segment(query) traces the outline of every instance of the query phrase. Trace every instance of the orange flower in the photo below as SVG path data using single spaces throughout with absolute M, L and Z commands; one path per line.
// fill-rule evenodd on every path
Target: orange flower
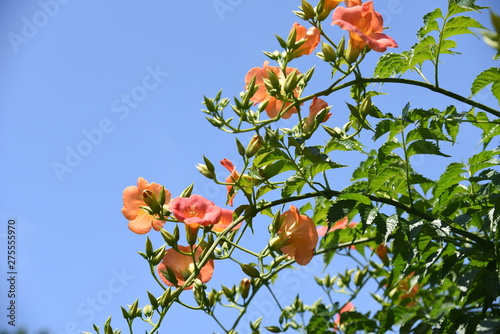
M 383 33 L 383 19 L 380 13 L 374 11 L 373 2 L 369 1 L 360 6 L 356 6 L 348 8 L 340 7 L 336 8 L 333 14 L 333 20 L 332 25 L 338 25 L 344 30 L 349 31 L 350 39 L 346 56 L 348 62 L 352 62 L 356 60 L 359 54 L 366 46 L 378 52 L 382 52 L 386 51 L 387 47 L 398 47 L 397 43 L 390 37 Z
M 228 209 L 222 208 L 222 214 L 220 218 L 219 222 L 214 225 L 213 224 L 212 230 L 216 232 L 221 232 L 225 230 L 233 221 L 233 211 Z M 234 230 L 239 229 L 241 225 L 241 222 L 231 229 Z
M 335 322 L 334 320 L 335 328 L 338 328 L 340 324 L 340 315 L 345 312 L 349 312 L 354 310 L 354 305 L 352 302 L 348 302 L 347 304 L 340 309 L 338 314 L 335 317 Z
M 222 166 L 224 166 L 231 174 L 226 178 L 225 182 L 228 183 L 234 183 L 239 179 L 240 175 L 233 163 L 229 160 L 228 159 L 224 159 L 220 162 Z M 232 185 L 226 185 L 227 192 L 228 204 L 233 207 L 233 200 L 235 195 L 234 186 Z
M 324 109 L 328 107 L 328 104 L 323 100 L 319 98 L 315 97 L 312 102 L 309 109 L 309 116 L 305 118 L 305 122 L 304 131 L 306 133 L 310 132 L 313 128 L 316 115 L 318 114 Z M 332 113 L 329 113 L 325 115 L 325 116 L 322 120 L 318 120 L 319 123 L 325 122 L 330 118 L 331 114 Z
M 346 7 L 351 7 L 362 4 L 360 0 L 329 0 L 325 0 L 323 10 L 319 16 L 320 20 L 324 20 L 330 13 L 333 9 L 334 9 L 343 1 L 345 2 Z
M 164 283 L 169 286 L 176 286 L 166 278 L 163 272 L 167 272 L 167 266 L 174 274 L 178 286 L 182 286 L 196 269 L 192 256 L 183 254 L 173 249 L 167 249 L 165 252 L 162 262 L 158 265 L 157 270 L 159 276 Z M 199 271 L 198 275 L 196 277 L 204 283 L 208 282 L 212 277 L 214 269 L 214 262 L 211 258 Z M 195 249 L 194 257 L 197 263 L 198 262 L 203 250 L 200 246 L 194 245 L 192 249 Z M 185 246 L 178 246 L 179 250 L 185 253 L 191 253 L 192 251 L 191 247 Z M 192 285 L 185 287 L 185 290 L 192 289 Z
M 173 199 L 168 206 L 169 210 L 172 212 L 176 219 L 194 227 L 214 225 L 219 221 L 222 213 L 222 209 L 204 197 L 199 195 L 192 195 L 188 197 L 177 197 Z
M 136 234 L 144 234 L 148 232 L 153 228 L 158 231 L 163 227 L 165 221 L 157 219 L 147 211 L 143 209 L 148 207 L 143 198 L 143 194 L 145 191 L 152 192 L 155 197 L 159 199 L 163 186 L 155 183 L 148 183 L 144 178 L 140 177 L 137 182 L 137 186 L 130 186 L 125 189 L 123 193 L 123 207 L 121 211 L 125 218 L 129 220 L 128 228 Z M 171 195 L 168 190 L 165 190 L 165 203 L 170 203 Z
M 320 39 L 320 30 L 315 27 L 311 27 L 307 31 L 306 28 L 298 23 L 294 23 L 291 32 L 294 30 L 296 31 L 296 42 L 304 40 L 306 41 L 301 45 L 290 55 L 290 59 L 298 58 L 303 55 L 308 55 L 312 53 L 319 43 Z
M 304 215 L 300 215 L 297 208 L 294 205 L 290 206 L 290 210 L 283 213 L 280 218 L 282 222 L 279 228 L 277 237 L 280 239 L 281 249 L 282 252 L 290 257 L 294 258 L 299 265 L 305 265 L 310 262 L 314 254 L 314 250 L 318 241 L 318 234 L 316 230 L 314 222 L 308 217 Z
M 327 230 L 328 226 L 322 225 L 324 226 L 319 226 L 317 229 L 318 235 L 322 237 L 326 235 L 326 234 L 336 230 L 343 229 L 348 228 L 346 227 L 353 228 L 359 223 L 355 222 L 349 222 L 348 217 L 346 216 L 332 225 L 328 231 Z
M 245 89 L 247 89 L 249 83 L 255 76 L 255 85 L 258 86 L 256 93 L 249 99 L 256 104 L 268 101 L 268 103 L 265 109 L 267 114 L 270 118 L 274 118 L 278 116 L 280 112 L 292 104 L 291 102 L 279 100 L 275 97 L 270 95 L 269 94 L 264 83 L 264 79 L 269 79 L 269 72 L 273 72 L 278 78 L 281 87 L 282 87 L 287 76 L 296 71 L 297 76 L 301 73 L 297 69 L 286 67 L 286 76 L 283 72 L 280 67 L 274 66 L 266 66 L 270 63 L 266 60 L 262 67 L 254 67 L 246 74 L 245 79 L 246 84 Z M 296 107 L 292 107 L 288 111 L 281 115 L 282 118 L 288 119 L 292 114 L 297 113 Z M 298 97 L 300 91 L 297 87 L 293 92 L 295 97 Z

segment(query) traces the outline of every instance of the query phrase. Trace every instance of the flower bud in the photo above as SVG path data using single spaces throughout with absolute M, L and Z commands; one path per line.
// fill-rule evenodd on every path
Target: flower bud
M 338 57 L 342 57 L 344 55 L 345 43 L 345 37 L 343 36 L 339 42 L 338 46 L 337 47 L 337 55 Z
M 155 250 L 152 256 L 151 263 L 154 266 L 158 265 L 162 260 L 164 256 L 165 252 L 165 246 L 163 246 L 156 250 Z
M 259 135 L 255 134 L 257 135 L 254 135 L 247 146 L 245 151 L 245 155 L 249 158 L 253 156 L 259 151 L 263 144 L 263 138 Z
M 169 289 L 165 290 L 161 297 L 158 300 L 158 304 L 163 307 L 167 307 L 172 298 L 171 297 L 171 288 L 167 288 Z
M 177 240 L 175 240 L 175 237 L 170 233 L 166 230 L 165 229 L 161 229 L 160 233 L 167 244 L 172 247 L 177 244 Z
M 304 15 L 303 19 L 307 20 L 312 19 L 315 17 L 315 14 L 313 6 L 308 2 L 306 0 L 302 0 L 301 7 L 301 9 Z
M 235 293 L 234 289 L 230 289 L 227 287 L 223 285 L 222 286 L 222 290 L 225 296 L 228 300 L 234 300 L 234 297 Z
M 249 276 L 253 278 L 255 278 L 260 277 L 260 273 L 258 269 L 249 264 L 240 264 L 240 266 L 243 272 Z
M 371 97 L 369 96 L 367 96 L 362 102 L 359 109 L 359 113 L 362 118 L 363 119 L 367 118 L 366 117 L 371 111 L 373 107 L 373 105 L 371 101 Z
M 296 88 L 300 78 L 299 77 L 297 73 L 297 71 L 293 71 L 293 72 L 289 74 L 285 80 L 284 86 L 283 88 L 285 92 L 290 93 Z
M 207 295 L 207 299 L 208 307 L 213 307 L 218 299 L 218 292 L 213 289 Z
M 144 315 L 144 316 L 148 318 L 152 316 L 153 314 L 153 310 L 152 306 L 148 304 L 143 307 L 142 312 Z
M 265 141 L 269 146 L 273 147 L 277 145 L 279 141 L 280 136 L 278 130 L 273 130 L 269 128 L 266 128 Z
M 332 138 L 337 139 L 342 139 L 344 136 L 344 131 L 341 129 L 337 127 L 333 128 L 323 125 L 323 127 L 325 130 Z
M 277 237 L 272 238 L 269 242 L 269 244 L 270 248 L 274 251 L 281 251 L 279 250 L 283 247 L 283 243 L 281 238 L 277 236 Z
M 336 53 L 332 46 L 331 46 L 328 44 L 323 42 L 322 45 L 322 47 L 323 59 L 328 62 L 335 62 L 335 61 L 337 57 Z
M 199 225 L 185 224 L 186 228 L 186 239 L 189 245 L 191 245 L 191 246 L 195 244 L 197 240 L 197 236 L 199 229 Z
M 240 293 L 243 299 L 245 299 L 248 297 L 250 289 L 251 283 L 250 279 L 246 278 L 243 278 L 240 284 Z
M 216 176 L 215 172 L 209 170 L 206 165 L 202 164 L 198 164 L 195 166 L 201 174 L 209 179 L 215 179 L 216 177 Z
M 161 207 L 156 198 L 155 197 L 154 193 L 149 189 L 147 189 L 143 191 L 142 196 L 144 201 L 149 207 L 152 211 L 154 213 L 160 213 L 161 209 Z

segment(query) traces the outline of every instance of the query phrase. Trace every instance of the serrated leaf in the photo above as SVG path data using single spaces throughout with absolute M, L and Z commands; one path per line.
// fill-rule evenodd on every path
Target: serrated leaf
M 436 19 L 441 18 L 443 18 L 443 16 L 440 8 L 438 8 L 433 11 L 424 15 L 423 19 L 424 23 L 423 27 L 418 31 L 417 35 L 420 39 L 422 38 L 430 32 L 432 31 L 439 30 L 439 26 L 436 20 Z
M 306 181 L 304 180 L 302 176 L 295 174 L 286 180 L 284 185 L 282 189 L 281 195 L 283 198 L 287 198 L 291 196 L 294 192 L 300 193 L 301 190 L 305 184 Z
M 452 163 L 448 165 L 445 171 L 437 181 L 435 186 L 433 190 L 433 195 L 438 198 L 445 190 L 452 186 L 456 186 L 460 182 L 466 179 L 462 174 L 465 173 L 465 168 L 464 164 L 460 163 Z
M 406 53 L 396 54 L 398 53 L 388 53 L 380 57 L 375 68 L 374 72 L 374 76 L 377 77 L 387 78 L 388 77 L 394 77 L 400 74 L 402 74 L 409 70 L 409 59 Z
M 362 144 L 355 140 L 354 139 L 342 140 L 331 138 L 327 144 L 326 144 L 324 149 L 324 153 L 328 153 L 335 150 L 342 151 L 356 151 L 364 153 L 363 149 Z
M 353 200 L 340 200 L 333 203 L 328 210 L 327 219 L 329 224 L 328 228 L 329 228 L 336 222 L 344 218 L 345 217 L 353 210 L 357 203 L 357 201 Z
M 440 53 L 443 54 L 461 54 L 458 52 L 452 51 L 453 48 L 457 47 L 457 43 L 454 40 L 448 39 L 444 40 L 442 40 L 440 47 Z
M 499 155 L 500 151 L 498 150 L 490 150 L 488 151 L 483 151 L 470 157 L 468 161 L 469 169 L 469 173 L 474 177 L 475 173 L 482 169 L 500 165 L 500 160 L 494 157 Z
M 376 140 L 394 128 L 395 125 L 393 120 L 386 119 L 377 123 L 376 127 L 375 128 L 375 133 L 373 136 L 373 140 Z
M 424 61 L 429 60 L 434 60 L 434 54 L 437 44 L 434 37 L 429 35 L 424 38 L 418 43 L 414 45 L 410 51 L 410 61 L 409 66 L 412 67 L 419 65 L 421 65 Z
M 311 178 L 312 178 L 319 173 L 327 170 L 346 167 L 347 166 L 334 162 L 313 162 L 309 165 L 307 169 L 309 172 Z
M 425 154 L 438 155 L 446 157 L 451 157 L 441 152 L 438 146 L 433 142 L 432 142 L 425 140 L 417 140 L 415 141 L 414 141 L 408 145 L 407 152 L 408 156 L 411 156 L 417 154 Z
M 369 186 L 369 191 L 374 192 L 380 189 L 386 182 L 398 180 L 405 178 L 405 173 L 398 164 L 391 164 L 381 168 L 377 171 L 370 181 Z
M 500 68 L 494 67 L 484 71 L 477 76 L 474 81 L 472 85 L 471 90 L 472 95 L 476 94 L 487 86 L 492 84 L 491 90 L 493 94 L 497 99 L 500 104 Z
M 475 5 L 475 0 L 450 0 L 449 3 L 447 18 L 452 16 L 463 12 L 472 11 L 478 11 L 481 9 L 486 8 Z
M 292 170 L 297 170 L 297 169 L 296 165 L 292 162 L 288 160 L 278 160 L 274 162 L 267 165 L 262 169 L 263 175 L 266 179 L 269 179 L 281 173 Z
M 267 165 L 275 161 L 280 160 L 290 160 L 286 153 L 276 148 L 273 148 L 269 149 L 265 149 L 258 152 L 255 157 L 253 162 L 253 166 L 258 167 L 262 167 Z
M 465 16 L 456 16 L 458 17 L 453 17 L 449 19 L 446 23 L 442 33 L 442 39 L 448 39 L 449 37 L 461 34 L 472 34 L 478 36 L 468 28 L 472 28 L 485 29 L 478 21 L 469 17 Z

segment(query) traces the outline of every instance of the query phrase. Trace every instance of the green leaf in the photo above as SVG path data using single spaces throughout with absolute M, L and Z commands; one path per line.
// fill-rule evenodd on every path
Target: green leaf
M 450 157 L 451 156 L 445 154 L 440 151 L 438 145 L 433 142 L 432 142 L 425 140 L 417 140 L 413 142 L 408 146 L 407 151 L 408 156 L 411 156 L 417 154 L 427 154 L 438 155 L 446 157 Z
M 457 43 L 453 40 L 449 39 L 445 40 L 442 40 L 440 47 L 440 54 L 461 54 L 458 52 L 450 50 L 456 47 L 457 47 Z
M 388 77 L 394 77 L 400 74 L 402 74 L 409 70 L 409 59 L 408 54 L 404 52 L 400 54 L 394 53 L 388 53 L 380 57 L 375 68 L 374 72 L 374 76 L 377 77 L 387 78 Z
M 417 36 L 421 39 L 430 32 L 433 31 L 439 31 L 439 26 L 436 20 L 436 19 L 441 18 L 443 18 L 443 16 L 440 8 L 438 8 L 433 11 L 424 15 L 423 19 L 424 23 L 423 27 L 418 31 Z
M 281 195 L 283 198 L 287 198 L 291 196 L 294 192 L 300 193 L 301 189 L 302 189 L 306 182 L 303 177 L 296 174 L 286 180 L 284 185 L 282 189 Z
M 466 166 L 462 163 L 455 163 L 448 165 L 445 171 L 441 176 L 437 182 L 433 190 L 433 195 L 438 198 L 444 191 L 450 187 L 455 186 L 460 182 L 467 179 L 461 174 L 465 173 L 465 168 Z
M 430 35 L 428 35 L 418 43 L 413 46 L 410 51 L 410 63 L 409 65 L 412 69 L 414 66 L 421 65 L 425 61 L 434 59 L 434 54 L 437 44 L 434 37 Z
M 269 179 L 277 175 L 286 171 L 294 170 L 298 170 L 297 169 L 296 165 L 292 162 L 288 160 L 278 160 L 274 162 L 267 165 L 262 169 L 263 175 L 263 177 Z
M 253 166 L 258 167 L 262 167 L 267 165 L 275 161 L 280 160 L 290 160 L 286 153 L 282 151 L 277 148 L 271 148 L 269 149 L 265 149 L 258 152 L 255 157 L 253 162 Z
M 483 151 L 470 157 L 468 161 L 469 168 L 469 172 L 473 177 L 479 170 L 491 167 L 500 165 L 500 160 L 494 157 L 500 155 L 500 148 L 495 150 Z
M 477 76 L 474 81 L 472 85 L 471 90 L 472 95 L 476 94 L 487 86 L 491 84 L 492 85 L 491 90 L 494 96 L 496 97 L 500 105 L 500 68 L 494 67 L 484 71 Z
M 472 34 L 478 36 L 468 28 L 486 29 L 477 21 L 469 17 L 463 16 L 458 16 L 449 19 L 446 23 L 442 33 L 442 39 L 448 39 L 449 37 L 461 34 Z
M 463 12 L 472 11 L 478 11 L 481 9 L 486 8 L 475 5 L 475 0 L 450 0 L 449 3 L 447 18 L 452 16 Z
M 332 204 L 328 211 L 327 218 L 329 224 L 328 229 L 336 222 L 340 220 L 349 215 L 357 204 L 357 201 L 349 199 L 350 200 L 338 200 Z
M 325 145 L 324 152 L 325 154 L 335 150 L 342 151 L 356 151 L 364 153 L 363 147 L 361 143 L 356 140 L 352 139 L 342 140 L 331 138 L 327 144 Z
M 379 122 L 378 122 L 375 128 L 375 133 L 373 136 L 373 140 L 376 140 L 388 132 L 391 131 L 391 132 L 395 130 L 397 131 L 396 126 L 393 120 L 385 119 Z

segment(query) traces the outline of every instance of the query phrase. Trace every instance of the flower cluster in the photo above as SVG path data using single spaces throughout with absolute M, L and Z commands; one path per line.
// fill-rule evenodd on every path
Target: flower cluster
M 171 193 L 162 186 L 155 183 L 149 183 L 142 177 L 138 179 L 137 186 L 130 186 L 125 189 L 123 195 L 123 204 L 122 213 L 129 221 L 130 230 L 139 234 L 144 234 L 153 229 L 160 232 L 167 219 L 184 223 L 186 227 L 186 236 L 191 246 L 184 246 L 178 245 L 165 251 L 161 263 L 156 267 L 160 277 L 168 286 L 182 286 L 187 278 L 194 274 L 204 283 L 208 282 L 212 277 L 214 265 L 213 259 L 209 259 L 201 268 L 197 267 L 203 250 L 202 246 L 195 244 L 198 228 L 209 228 L 216 232 L 222 232 L 233 223 L 233 210 L 221 208 L 202 196 L 194 194 L 187 197 L 177 197 L 171 200 Z M 238 229 L 241 224 L 237 224 L 233 229 Z M 189 290 L 193 286 L 188 286 L 184 288 Z
M 352 63 L 358 59 L 360 53 L 371 49 L 378 52 L 384 52 L 389 47 L 398 47 L 397 43 L 389 36 L 383 33 L 383 19 L 380 13 L 375 11 L 372 0 L 364 3 L 359 0 L 325 0 L 322 12 L 317 15 L 321 21 L 333 11 L 332 20 L 332 25 L 337 25 L 342 29 L 349 32 L 349 41 L 347 50 L 345 54 L 345 59 L 348 63 Z M 250 100 L 256 104 L 261 103 L 267 103 L 265 110 L 269 118 L 282 118 L 287 119 L 298 112 L 296 100 L 300 97 L 301 88 L 295 84 L 291 92 L 285 90 L 286 83 L 295 81 L 286 79 L 292 76 L 298 76 L 302 73 L 297 69 L 289 67 L 269 66 L 269 62 L 265 61 L 263 67 L 255 67 L 248 71 L 245 77 L 246 90 L 254 79 L 257 90 Z M 299 57 L 313 53 L 320 41 L 321 31 L 315 27 L 307 28 L 295 22 L 290 32 L 290 36 L 295 36 L 295 40 L 285 59 L 289 61 Z M 308 116 L 304 126 L 305 131 L 312 129 L 314 116 Z M 310 108 L 317 110 L 315 114 L 325 107 L 313 107 L 314 101 Z M 329 115 L 318 122 L 323 122 L 329 119 Z M 339 6 L 343 1 L 346 7 Z

